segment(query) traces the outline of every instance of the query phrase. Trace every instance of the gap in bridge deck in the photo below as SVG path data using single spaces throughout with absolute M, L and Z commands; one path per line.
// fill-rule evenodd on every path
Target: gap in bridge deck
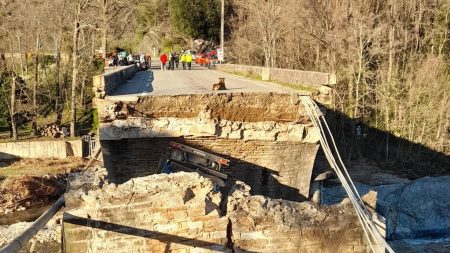
M 309 194 L 309 188 L 312 170 L 318 146 L 314 144 L 295 142 L 264 141 L 256 140 L 249 141 L 211 137 L 196 138 L 192 137 L 179 137 L 173 138 L 126 139 L 117 141 L 102 141 L 105 166 L 108 171 L 109 179 L 116 183 L 122 183 L 132 178 L 150 175 L 158 173 L 157 168 L 160 157 L 171 141 L 179 142 L 226 158 L 231 160 L 230 167 L 224 170 L 231 178 L 228 185 L 233 185 L 234 181 L 239 180 L 244 182 L 252 187 L 252 194 L 261 194 L 273 198 L 280 198 L 289 200 L 300 201 L 307 199 Z

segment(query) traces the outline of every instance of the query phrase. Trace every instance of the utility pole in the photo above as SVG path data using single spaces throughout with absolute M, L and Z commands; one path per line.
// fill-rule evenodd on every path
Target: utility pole
M 221 0 L 221 32 L 220 39 L 222 53 L 224 50 L 224 26 L 225 10 L 225 0 Z

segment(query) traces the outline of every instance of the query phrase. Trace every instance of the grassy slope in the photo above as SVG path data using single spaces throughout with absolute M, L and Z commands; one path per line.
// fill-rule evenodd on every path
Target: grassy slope
M 0 162 L 0 179 L 5 178 L 21 176 L 42 176 L 46 174 L 55 174 L 66 173 L 72 171 L 76 169 L 84 166 L 85 162 L 82 158 L 68 158 L 66 159 L 22 159 L 14 161 Z

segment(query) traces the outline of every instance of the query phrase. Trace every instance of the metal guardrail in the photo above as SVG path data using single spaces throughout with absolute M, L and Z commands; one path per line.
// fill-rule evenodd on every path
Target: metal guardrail
M 41 230 L 48 222 L 61 208 L 65 204 L 64 195 L 63 195 L 43 214 L 27 229 L 21 233 L 21 234 L 8 244 L 0 249 L 0 253 L 15 253 L 19 251 L 23 247 L 27 244 L 29 240 Z

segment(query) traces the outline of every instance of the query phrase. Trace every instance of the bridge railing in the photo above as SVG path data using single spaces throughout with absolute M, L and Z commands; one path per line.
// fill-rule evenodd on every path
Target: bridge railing
M 219 70 L 227 72 L 231 72 L 240 73 L 251 76 L 257 76 L 264 81 L 273 81 L 292 84 L 295 84 L 313 88 L 320 88 L 323 84 L 330 87 L 336 84 L 336 75 L 328 73 L 317 72 L 311 71 L 306 71 L 289 69 L 275 68 L 271 68 L 255 66 L 244 65 L 230 64 L 220 64 L 215 67 Z
M 131 65 L 122 67 L 118 67 L 101 75 L 93 76 L 93 88 L 96 98 L 103 98 L 108 95 L 111 95 L 115 89 L 117 89 L 120 85 L 124 84 L 127 80 L 133 77 L 138 70 L 135 64 Z

